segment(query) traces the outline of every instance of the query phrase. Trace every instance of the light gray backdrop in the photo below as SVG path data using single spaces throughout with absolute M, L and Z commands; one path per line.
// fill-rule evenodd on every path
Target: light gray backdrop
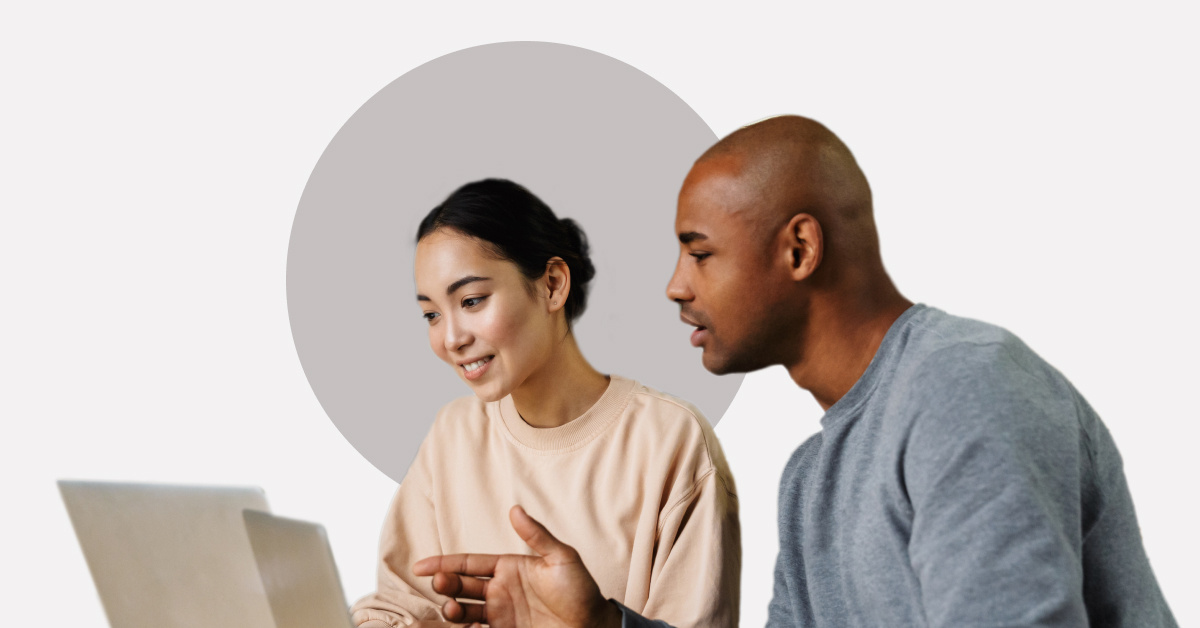
M 420 66 L 385 87 L 358 110 L 330 142 L 307 183 L 293 225 L 287 261 L 288 312 L 298 355 L 316 396 L 339 430 L 371 463 L 398 482 L 403 477 L 440 405 L 471 392 L 430 350 L 412 282 L 413 240 L 420 219 L 460 184 L 487 177 L 506 177 L 527 186 L 561 216 L 575 218 L 587 232 L 597 270 L 587 310 L 574 327 L 584 354 L 601 372 L 621 374 L 695 403 L 715 426 L 743 381 L 740 375 L 717 377 L 702 369 L 699 352 L 687 343 L 691 328 L 678 321 L 678 307 L 663 294 L 678 253 L 672 225 L 677 191 L 692 161 L 717 139 L 705 122 L 684 102 L 658 82 L 627 64 L 585 49 L 550 43 L 514 42 L 481 46 L 452 53 Z

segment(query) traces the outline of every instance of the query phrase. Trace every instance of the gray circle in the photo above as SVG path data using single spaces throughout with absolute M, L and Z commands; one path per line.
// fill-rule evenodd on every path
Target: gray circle
M 343 435 L 369 461 L 397 482 L 402 479 L 440 406 L 470 392 L 450 366 L 439 361 L 428 346 L 427 327 L 416 304 L 412 273 L 415 233 L 421 218 L 462 183 L 489 177 L 509 178 L 530 188 L 560 216 L 576 218 L 588 236 L 597 273 L 591 287 L 588 309 L 574 326 L 584 356 L 601 372 L 623 375 L 696 404 L 715 426 L 743 381 L 741 375 L 717 377 L 703 369 L 698 351 L 686 341 L 691 330 L 678 320 L 678 308 L 664 295 L 678 252 L 673 230 L 675 200 L 681 183 L 693 160 L 717 139 L 709 127 L 687 104 L 658 82 L 629 65 L 585 49 L 551 43 L 515 42 L 479 46 L 446 55 L 412 70 L 379 91 L 346 122 L 322 154 L 304 190 L 293 224 L 287 262 L 288 312 L 299 359 L 318 400 Z

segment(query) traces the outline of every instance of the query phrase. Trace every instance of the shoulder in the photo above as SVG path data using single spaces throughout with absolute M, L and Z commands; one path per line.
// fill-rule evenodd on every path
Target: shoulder
M 791 455 L 785 465 L 778 491 L 778 498 L 781 503 L 797 500 L 805 480 L 814 477 L 813 471 L 823 442 L 823 432 L 817 432 L 804 441 Z
M 973 435 L 1010 441 L 1034 442 L 1039 439 L 1063 437 L 1070 439 L 1078 431 L 1081 412 L 1086 404 L 1066 379 L 1015 335 L 998 326 L 935 312 L 919 332 L 927 336 L 920 341 L 923 350 L 916 352 L 899 370 L 893 409 L 910 416 L 914 436 L 924 436 L 926 441 L 941 443 Z
M 785 477 L 797 474 L 803 474 L 805 470 L 813 464 L 820 450 L 823 440 L 823 432 L 817 432 L 805 440 L 797 449 L 793 451 L 785 465 L 784 474 Z
M 731 475 L 719 442 L 709 421 L 696 406 L 680 398 L 633 381 L 629 401 L 624 413 L 625 430 L 654 450 L 655 458 L 673 466 L 680 472 L 693 476 L 698 482 L 711 474 L 731 495 L 736 495 Z
M 405 477 L 404 483 L 415 482 L 425 486 L 437 484 L 437 478 L 442 477 L 454 470 L 455 466 L 461 462 L 459 455 L 462 451 L 481 451 L 488 437 L 488 404 L 473 395 L 455 399 L 444 405 L 437 413 L 419 448 L 418 452 Z
M 918 401 L 938 405 L 956 401 L 967 403 L 999 402 L 1047 390 L 1067 393 L 1064 378 L 1015 335 L 1002 327 L 970 319 L 952 316 L 931 308 L 921 314 L 929 314 L 914 321 L 913 350 L 898 370 L 905 389 Z
M 698 408 L 685 400 L 649 387 L 634 380 L 626 413 L 639 430 L 672 442 L 685 443 L 698 447 L 709 452 L 719 449 L 711 424 Z
M 452 400 L 443 406 L 438 412 L 426 438 L 427 442 L 434 439 L 441 440 L 446 439 L 457 440 L 474 435 L 481 435 L 483 426 L 489 421 L 489 413 L 495 411 L 490 407 L 495 404 L 485 402 L 473 395 L 469 395 Z

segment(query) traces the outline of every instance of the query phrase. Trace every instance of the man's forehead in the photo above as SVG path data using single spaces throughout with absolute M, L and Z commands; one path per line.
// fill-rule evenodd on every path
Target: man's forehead
M 721 156 L 697 162 L 688 174 L 680 193 L 676 217 L 676 230 L 680 233 L 695 230 L 702 230 L 709 225 L 733 223 L 753 205 L 753 192 L 744 177 L 741 160 L 730 156 Z

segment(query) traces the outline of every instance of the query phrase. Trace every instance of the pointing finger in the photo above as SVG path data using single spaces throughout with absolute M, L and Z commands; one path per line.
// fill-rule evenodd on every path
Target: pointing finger
M 437 556 L 422 559 L 413 565 L 413 574 L 419 576 L 429 576 L 440 572 L 455 573 L 468 575 L 489 577 L 493 575 L 499 556 L 486 554 L 457 554 L 453 555 Z

